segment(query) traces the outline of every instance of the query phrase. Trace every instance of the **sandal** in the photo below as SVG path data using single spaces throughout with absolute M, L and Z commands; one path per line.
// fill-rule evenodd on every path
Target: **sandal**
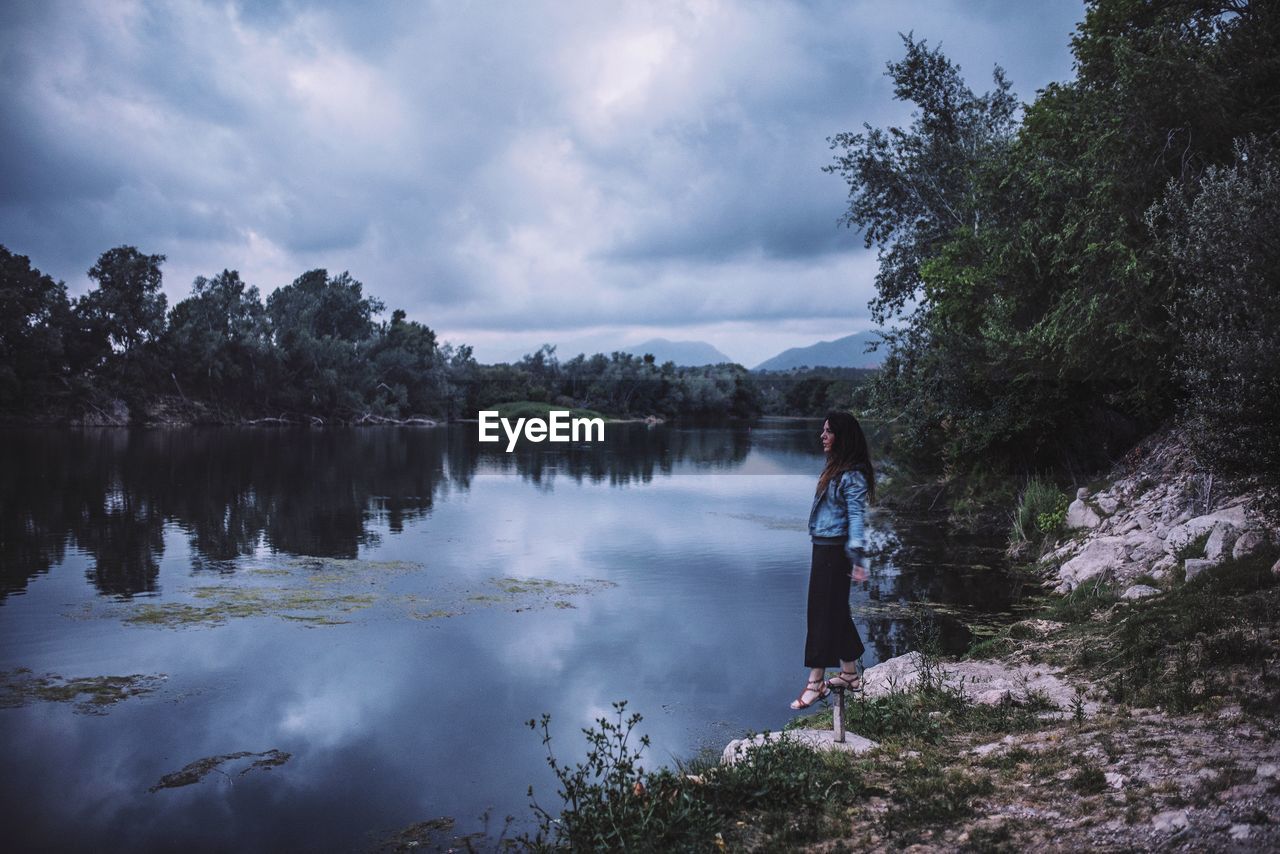
M 842 670 L 837 675 L 830 678 L 826 681 L 825 686 L 838 691 L 858 691 L 862 690 L 862 678 L 856 671 L 852 672 Z
M 808 708 L 829 695 L 830 691 L 826 684 L 819 680 L 807 681 L 806 687 L 796 699 L 790 705 L 791 710 L 803 710 Z M 813 691 L 816 695 L 812 701 L 804 702 L 804 694 Z

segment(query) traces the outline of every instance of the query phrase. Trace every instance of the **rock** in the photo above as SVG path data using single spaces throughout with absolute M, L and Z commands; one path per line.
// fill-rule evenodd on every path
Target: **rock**
M 1129 560 L 1138 563 L 1150 565 L 1165 556 L 1164 544 L 1156 535 L 1143 531 L 1135 530 L 1125 538 Z
M 1172 554 L 1176 554 L 1202 536 L 1211 532 L 1219 522 L 1225 522 L 1240 529 L 1248 528 L 1243 508 L 1236 506 L 1182 521 L 1170 530 L 1165 540 L 1165 550 Z
M 1065 523 L 1067 529 L 1095 528 L 1103 521 L 1094 510 L 1081 499 L 1077 499 L 1069 505 Z
M 1197 575 L 1206 570 L 1211 568 L 1216 565 L 1215 561 L 1204 559 L 1188 559 L 1184 562 L 1185 574 L 1185 581 L 1190 581 Z
M 1231 551 L 1232 558 L 1237 560 L 1254 554 L 1264 545 L 1266 540 L 1262 532 L 1255 530 L 1246 530 L 1236 539 Z
M 759 734 L 750 738 L 736 739 L 728 744 L 722 754 L 722 764 L 734 764 L 747 756 L 749 748 L 762 745 L 767 741 L 772 743 L 782 740 L 787 740 L 815 750 L 841 751 L 859 754 L 878 748 L 879 744 L 849 731 L 845 733 L 845 741 L 837 742 L 833 731 L 829 729 L 819 730 L 797 729 L 784 732 L 773 732 Z
M 1252 834 L 1252 825 L 1246 824 L 1232 824 L 1229 830 L 1229 834 L 1232 840 L 1237 841 L 1242 841 L 1250 838 Z
M 1280 766 L 1273 763 L 1269 763 L 1258 766 L 1255 773 L 1258 778 L 1269 779 L 1275 779 L 1280 778 Z
M 997 704 L 1008 699 L 1019 701 L 1029 692 L 1042 694 L 1059 709 L 1070 710 L 1076 697 L 1075 688 L 1060 678 L 1056 672 L 1045 667 L 1025 664 L 1015 665 L 985 661 L 947 662 L 938 663 L 935 674 L 947 688 L 963 692 L 972 702 Z M 875 665 L 864 672 L 864 695 L 869 698 L 912 689 L 919 683 L 924 659 L 917 651 Z M 1098 708 L 1097 702 L 1085 700 L 1084 707 L 1085 715 L 1094 715 Z
M 1059 569 L 1059 592 L 1068 592 L 1084 581 L 1100 576 L 1105 577 L 1111 570 L 1124 562 L 1127 558 L 1125 540 L 1121 537 L 1100 537 L 1087 544 L 1077 556 L 1064 563 Z
M 1152 821 L 1153 829 L 1159 832 L 1175 832 L 1186 829 L 1190 823 L 1185 810 L 1172 810 L 1160 813 L 1153 817 Z
M 1011 699 L 1010 691 L 1006 689 L 993 689 L 975 693 L 972 697 L 973 702 L 977 705 L 997 706 Z
M 980 745 L 970 749 L 969 753 L 979 756 L 986 756 L 1004 747 L 1011 745 L 1014 739 L 1012 735 L 1007 735 L 1000 740 L 995 742 Z
M 1276 576 L 1280 576 L 1280 559 L 1278 559 L 1271 569 L 1272 574 Z
M 1151 567 L 1150 571 L 1153 577 L 1158 579 L 1163 577 L 1169 573 L 1178 563 L 1177 559 L 1170 555 L 1165 555 L 1157 560 Z
M 1100 493 L 1095 499 L 1094 503 L 1103 513 L 1109 516 L 1114 514 L 1118 508 L 1119 502 L 1117 499 L 1108 493 Z
M 865 670 L 863 676 L 864 696 L 874 697 L 911 689 L 919 682 L 923 656 L 918 652 L 913 652 L 888 659 Z
M 1077 490 L 1077 500 L 1083 500 L 1088 497 L 1089 491 L 1086 487 L 1082 487 Z
M 1205 558 L 1218 563 L 1229 554 L 1234 543 L 1239 534 L 1239 530 L 1232 524 L 1225 522 L 1219 522 L 1213 527 L 1205 548 Z
M 1120 599 L 1131 600 L 1141 599 L 1151 596 L 1157 595 L 1161 592 L 1156 588 L 1142 584 L 1135 584 L 1126 589 L 1121 595 Z
M 1129 520 L 1118 526 L 1117 530 L 1117 534 L 1121 535 L 1125 535 L 1140 528 L 1136 520 Z
M 1080 544 L 1074 541 L 1070 541 L 1056 549 L 1041 559 L 1041 563 L 1052 563 L 1060 561 L 1070 555 L 1074 554 L 1078 549 Z
M 1139 513 L 1135 518 L 1138 527 L 1144 531 L 1151 531 L 1155 528 L 1155 524 L 1146 513 Z
M 1110 788 L 1118 790 L 1124 787 L 1126 780 L 1125 776 L 1117 772 L 1105 772 L 1105 779 L 1107 784 Z

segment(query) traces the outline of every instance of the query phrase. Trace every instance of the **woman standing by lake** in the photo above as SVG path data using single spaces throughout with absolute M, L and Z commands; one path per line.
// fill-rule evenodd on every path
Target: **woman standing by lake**
M 827 414 L 820 437 L 827 461 L 818 482 L 809 518 L 812 553 L 804 665 L 811 669 L 806 687 L 791 705 L 792 710 L 804 709 L 826 696 L 832 688 L 857 689 L 862 684 L 856 665 L 865 648 L 852 621 L 849 603 L 851 581 L 866 581 L 867 573 L 863 563 L 865 505 L 874 495 L 874 472 L 864 434 L 856 418 L 847 412 L 833 412 Z M 826 668 L 839 665 L 840 673 L 824 682 Z

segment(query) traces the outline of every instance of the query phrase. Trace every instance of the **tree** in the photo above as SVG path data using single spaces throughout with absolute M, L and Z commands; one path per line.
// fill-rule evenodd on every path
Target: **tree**
M 384 325 L 368 352 L 376 373 L 375 399 L 379 407 L 395 415 L 439 413 L 444 405 L 444 390 L 435 333 L 423 324 L 406 320 L 406 312 L 396 308 L 389 324 Z
M 1017 102 L 1000 67 L 993 71 L 994 90 L 979 96 L 967 87 L 955 65 L 939 52 L 909 35 L 902 36 L 907 55 L 899 62 L 888 62 L 887 73 L 893 81 L 895 97 L 917 105 L 910 128 L 881 130 L 864 124 L 865 133 L 842 133 L 828 139 L 833 150 L 842 150 L 824 171 L 841 175 L 850 185 L 849 206 L 841 222 L 862 228 L 866 247 L 879 247 L 880 268 L 876 280 L 878 295 L 872 302 L 873 318 L 881 324 L 916 300 L 923 285 L 921 266 L 958 232 L 978 234 L 991 201 L 986 189 L 994 164 L 1011 143 L 1016 127 Z
M 14 254 L 0 245 L 0 409 L 16 409 L 33 404 L 57 390 L 66 370 L 64 336 L 70 324 L 70 305 L 65 286 L 32 267 L 28 257 Z
M 163 373 L 156 345 L 165 330 L 166 298 L 161 289 L 163 255 L 145 255 L 132 246 L 120 246 L 103 253 L 88 274 L 99 286 L 75 302 L 74 309 L 78 324 L 77 366 L 105 380 L 103 385 L 94 388 L 123 396 L 136 408 L 147 390 L 154 389 Z
M 1177 313 L 1184 344 L 1177 361 L 1177 373 L 1184 387 L 1181 409 L 1192 445 L 1212 468 L 1246 486 L 1263 486 L 1271 511 L 1280 511 L 1280 342 L 1280 210 L 1280 134 L 1267 139 L 1254 137 L 1239 141 L 1233 163 L 1223 167 L 1210 167 L 1189 191 L 1172 181 L 1160 204 L 1152 207 L 1147 220 L 1162 238 L 1173 271 L 1186 285 L 1186 296 Z
M 1171 179 L 1185 187 L 1210 166 L 1228 159 L 1233 136 L 1280 129 L 1280 14 L 1274 4 L 1229 0 L 1092 0 L 1073 40 L 1077 78 L 1046 87 L 1015 123 L 1013 101 L 998 69 L 995 92 L 976 97 L 945 58 L 906 37 L 907 58 L 888 67 L 898 96 L 918 106 L 911 127 L 832 138 L 841 152 L 832 168 L 851 184 L 847 223 L 864 228 L 867 244 L 881 248 L 874 312 L 878 319 L 901 318 L 873 396 L 876 407 L 892 410 L 903 433 L 898 447 L 921 461 L 940 461 L 945 467 L 1031 467 L 1060 464 L 1090 467 L 1104 463 L 1172 412 L 1178 386 L 1171 368 L 1182 334 L 1169 307 L 1181 300 L 1183 283 L 1164 269 L 1143 216 Z
M 271 360 L 270 329 L 257 287 L 245 285 L 237 271 L 225 270 L 211 279 L 201 276 L 194 279 L 191 296 L 175 305 L 169 315 L 166 343 L 169 363 L 188 391 L 241 403 L 260 402 L 265 389 Z
M 290 284 L 272 293 L 266 303 L 275 343 L 280 352 L 282 364 L 279 398 L 286 407 L 296 410 L 336 416 L 357 414 L 364 409 L 366 400 L 372 399 L 375 383 L 372 366 L 365 357 L 374 335 L 373 317 L 383 310 L 382 302 L 362 294 L 363 285 L 346 272 L 331 278 L 325 269 L 308 271 Z
M 76 308 L 94 332 L 108 344 L 112 352 L 126 356 L 157 340 L 164 331 L 166 298 L 160 289 L 162 278 L 160 266 L 165 260 L 164 255 L 144 255 L 133 246 L 120 246 L 103 253 L 88 274 L 99 286 L 78 301 Z

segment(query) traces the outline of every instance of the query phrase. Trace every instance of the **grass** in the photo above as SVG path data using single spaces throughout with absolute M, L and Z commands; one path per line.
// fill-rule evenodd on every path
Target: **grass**
M 1119 600 L 1116 589 L 1100 581 L 1087 582 L 1047 606 L 1045 616 L 1068 625 L 1063 634 L 1076 651 L 1071 662 L 1087 671 L 1113 702 L 1183 713 L 1203 708 L 1221 699 L 1232 698 L 1252 710 L 1267 709 L 1270 718 L 1280 706 L 1280 670 L 1274 661 L 1280 645 L 1280 580 L 1269 571 L 1275 554 L 1262 554 L 1212 567 L 1185 584 L 1176 583 L 1162 596 L 1132 601 Z
M 941 758 L 932 754 L 925 754 L 920 757 L 909 758 L 897 769 L 897 784 L 891 794 L 891 805 L 885 817 L 885 825 L 892 833 L 932 825 L 952 823 L 973 813 L 975 798 L 991 793 L 994 787 L 990 777 L 980 772 L 947 766 Z
M 1010 538 L 1014 544 L 1027 543 L 1035 545 L 1062 532 L 1069 502 L 1067 497 L 1048 479 L 1035 474 L 1029 478 L 1018 496 L 1011 524 Z
M 745 757 L 732 765 L 722 765 L 708 757 L 673 769 L 645 771 L 640 763 L 649 740 L 634 733 L 641 716 L 625 713 L 626 702 L 614 703 L 614 717 L 597 719 L 595 727 L 583 730 L 589 749 L 583 762 L 571 765 L 559 761 L 551 750 L 550 717 L 528 722 L 530 728 L 541 732 L 549 763 L 559 782 L 563 808 L 554 814 L 531 801 L 538 820 L 537 831 L 518 840 L 533 851 L 621 850 L 650 851 L 758 848 L 784 850 L 838 833 L 846 807 L 862 801 L 867 793 L 861 779 L 872 765 L 848 754 L 814 751 L 784 738 L 748 748 Z

